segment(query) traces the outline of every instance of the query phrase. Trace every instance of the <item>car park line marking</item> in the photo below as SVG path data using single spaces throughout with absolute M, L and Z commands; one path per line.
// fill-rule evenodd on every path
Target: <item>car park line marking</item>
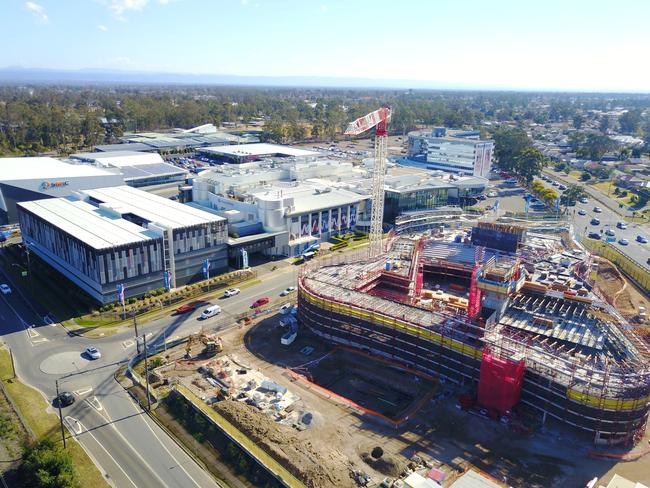
M 84 430 L 86 434 L 90 435 L 100 447 L 120 470 L 128 480 L 132 484 L 134 488 L 139 488 L 133 480 L 132 480 L 121 466 L 110 453 L 95 436 L 92 432 L 85 428 L 81 422 L 78 422 Z
M 65 416 L 64 419 L 69 428 L 76 436 L 82 433 L 83 431 L 83 427 L 80 422 L 76 419 L 70 416 Z

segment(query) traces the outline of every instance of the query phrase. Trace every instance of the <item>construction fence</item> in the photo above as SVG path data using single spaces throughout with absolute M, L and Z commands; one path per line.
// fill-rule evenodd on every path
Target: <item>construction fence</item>
M 643 290 L 645 294 L 650 296 L 650 272 L 643 264 L 636 261 L 631 257 L 616 247 L 608 243 L 587 238 L 580 242 L 592 253 L 607 259 L 617 266 L 621 271 L 639 287 Z

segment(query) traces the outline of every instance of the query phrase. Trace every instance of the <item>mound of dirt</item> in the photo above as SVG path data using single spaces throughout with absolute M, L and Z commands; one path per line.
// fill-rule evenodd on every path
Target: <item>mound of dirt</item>
M 373 458 L 368 451 L 360 454 L 360 458 L 369 466 L 384 475 L 396 478 L 399 477 L 405 468 L 405 464 L 396 459 L 392 456 L 386 453 L 378 459 Z
M 266 415 L 255 408 L 242 403 L 230 400 L 226 400 L 214 404 L 214 409 L 234 425 L 310 488 L 342 487 L 346 488 L 355 486 L 349 475 L 349 460 L 342 452 L 339 446 L 332 442 L 321 443 L 314 445 L 309 439 L 312 435 L 307 431 L 299 432 L 291 427 L 278 424 Z

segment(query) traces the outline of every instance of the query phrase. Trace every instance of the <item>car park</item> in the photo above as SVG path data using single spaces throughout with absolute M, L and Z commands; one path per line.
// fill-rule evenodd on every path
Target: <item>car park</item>
M 91 359 L 96 360 L 101 358 L 101 354 L 100 352 L 97 348 L 93 346 L 89 346 L 84 351 L 85 355 Z
M 617 222 L 616 227 L 620 229 L 627 229 L 627 223 L 622 221 L 618 221 L 620 222 Z
M 55 406 L 63 408 L 72 405 L 75 401 L 74 395 L 70 392 L 64 391 L 59 394 L 54 400 Z
M 596 206 L 593 209 L 594 212 L 597 213 L 602 213 L 602 209 L 600 207 Z
M 252 304 L 251 308 L 258 308 L 269 303 L 269 298 L 267 297 L 262 297 L 257 300 Z
M 240 293 L 241 290 L 237 288 L 229 288 L 231 289 L 227 289 L 224 293 L 224 297 L 231 297 L 236 295 Z
M 3 283 L 4 284 L 0 284 L 0 292 L 5 295 L 11 294 L 12 290 L 11 289 L 8 285 Z
M 592 218 L 590 222 L 591 225 L 600 225 L 600 220 L 596 218 Z
M 579 211 L 578 209 L 578 214 L 582 216 L 585 216 L 586 215 L 586 211 L 584 209 L 580 209 Z
M 619 239 L 618 243 L 623 246 L 627 246 L 629 243 L 628 239 L 622 238 L 620 239 Z
M 287 288 L 280 293 L 280 296 L 284 296 L 288 295 L 296 290 L 296 287 L 292 286 L 291 286 Z
M 589 231 L 588 238 L 598 240 L 602 239 L 600 233 L 596 232 L 590 232 Z
M 639 235 L 636 237 L 636 241 L 643 244 L 647 244 L 648 243 L 648 239 L 644 236 L 643 235 Z

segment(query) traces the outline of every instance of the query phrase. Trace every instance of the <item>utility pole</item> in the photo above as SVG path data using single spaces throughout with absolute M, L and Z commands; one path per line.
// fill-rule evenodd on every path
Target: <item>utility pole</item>
M 139 335 L 138 332 L 136 316 L 136 312 L 134 311 L 132 316 L 133 318 L 133 322 L 135 331 L 136 344 L 137 352 L 139 355 L 140 351 L 140 346 L 138 340 Z
M 66 441 L 65 432 L 61 407 L 61 400 L 59 397 L 59 392 L 58 379 L 55 380 L 56 393 L 58 412 L 59 412 L 60 426 L 63 444 L 63 448 L 66 449 Z
M 150 410 L 151 406 L 149 390 L 149 380 L 148 357 L 148 353 L 146 343 L 146 334 L 143 334 L 144 353 L 145 367 L 145 377 L 146 389 L 147 405 L 147 409 Z

